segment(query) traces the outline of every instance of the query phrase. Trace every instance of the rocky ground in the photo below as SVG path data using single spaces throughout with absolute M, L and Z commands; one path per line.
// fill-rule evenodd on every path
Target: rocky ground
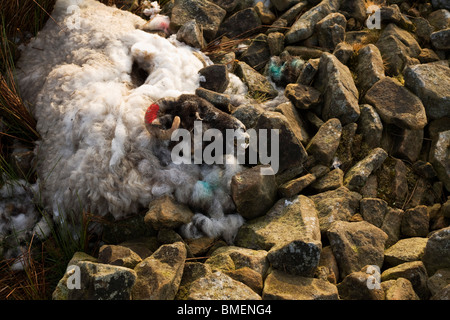
M 368 3 L 362 0 L 271 0 L 269 8 L 261 2 L 227 0 L 177 0 L 168 2 L 162 12 L 171 16 L 171 27 L 178 39 L 206 52 L 216 64 L 201 71 L 206 80 L 196 93 L 242 121 L 249 129 L 280 129 L 280 167 L 277 175 L 261 176 L 258 167 L 248 168 L 232 179 L 232 195 L 238 211 L 246 220 L 232 246 L 219 239 L 203 238 L 185 241 L 177 233 L 177 228 L 193 217 L 191 210 L 166 197 L 153 201 L 147 213 L 105 226 L 103 242 L 97 257 L 76 253 L 53 295 L 54 299 L 323 299 L 406 300 L 450 299 L 450 70 L 449 66 L 450 32 L 450 3 L 446 1 L 389 1 L 380 5 L 381 29 L 368 29 L 366 25 Z M 224 92 L 230 72 L 239 76 L 249 89 L 248 95 L 255 102 L 235 106 Z M 284 92 L 284 100 L 277 96 L 281 87 Z M 210 42 L 221 36 L 222 42 Z

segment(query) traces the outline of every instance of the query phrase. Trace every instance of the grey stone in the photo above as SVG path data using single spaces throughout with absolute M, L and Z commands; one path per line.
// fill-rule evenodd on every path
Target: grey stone
M 305 13 L 294 23 L 289 31 L 285 35 L 287 44 L 292 44 L 308 38 L 313 34 L 315 26 L 319 21 L 329 14 L 335 11 L 339 8 L 339 1 L 335 0 L 324 0 L 314 7 L 309 10 Z
M 383 125 L 380 117 L 376 111 L 375 108 L 368 104 L 360 105 L 360 117 L 358 121 L 358 131 L 362 134 L 363 142 L 367 145 L 369 149 L 380 147 L 383 129 Z
M 218 255 L 222 256 L 226 256 L 230 258 L 235 269 L 237 270 L 246 267 L 252 269 L 263 277 L 265 277 L 266 273 L 269 268 L 269 263 L 267 259 L 267 251 L 263 250 L 255 250 L 241 247 L 231 246 L 224 246 L 217 249 L 211 254 L 211 258 Z
M 195 20 L 197 24 L 202 31 L 204 36 L 207 41 L 211 41 L 215 36 L 226 14 L 225 10 L 207 0 L 175 0 L 174 3 L 171 14 L 171 24 L 175 29 L 179 29 L 179 28 L 192 20 Z
M 149 209 L 144 218 L 144 223 L 156 230 L 167 228 L 169 229 L 176 228 L 191 221 L 194 214 L 186 205 L 176 202 L 172 197 L 168 196 L 163 196 L 159 198 L 152 201 L 149 205 Z
M 384 59 L 387 63 L 387 73 L 394 76 L 400 74 L 407 65 L 413 63 L 413 58 L 417 58 L 421 51 L 420 46 L 411 34 L 407 31 L 402 29 L 395 24 L 391 23 L 383 30 L 378 41 L 377 41 L 376 45 L 379 49 Z
M 277 96 L 278 92 L 271 84 L 268 79 L 254 69 L 244 62 L 238 62 L 236 68 L 235 72 L 238 77 L 247 85 L 248 89 L 250 95 L 262 95 L 268 98 L 273 98 Z
M 441 50 L 449 50 L 450 48 L 450 28 L 449 28 L 434 32 L 430 35 L 430 39 L 432 44 L 436 49 Z
M 377 278 L 372 274 L 367 272 L 361 271 L 356 271 L 358 272 L 353 272 L 347 275 L 337 286 L 340 298 L 344 300 L 384 300 L 385 296 L 383 291 L 381 287 L 377 287 L 377 283 L 371 283 Z
M 246 63 L 256 70 L 258 71 L 262 71 L 269 60 L 271 56 L 270 49 L 267 40 L 268 36 L 264 34 L 258 34 L 252 41 L 246 50 L 240 55 L 240 60 Z
M 393 282 L 389 286 L 385 291 L 385 300 L 421 300 L 415 292 L 413 287 L 411 283 L 408 279 L 403 278 L 399 278 L 395 280 L 389 280 L 382 283 Z
M 278 192 L 281 197 L 287 198 L 292 197 L 298 194 L 304 189 L 313 183 L 316 179 L 314 175 L 309 173 L 305 175 L 290 181 L 289 181 L 282 185 L 278 188 Z
M 445 9 L 450 10 L 450 4 L 445 0 L 432 0 L 431 2 L 434 8 L 437 9 Z
M 296 108 L 301 109 L 310 109 L 316 107 L 321 101 L 321 92 L 312 87 L 306 85 L 295 83 L 291 83 L 286 86 L 285 91 L 285 95 L 293 104 Z
M 288 102 L 278 105 L 274 110 L 281 113 L 285 116 L 288 121 L 292 131 L 293 131 L 299 141 L 304 145 L 308 143 L 310 139 L 310 135 L 307 130 L 308 126 L 300 115 L 300 112 L 294 107 L 293 103 Z
M 268 34 L 267 39 L 267 43 L 269 47 L 270 52 L 270 56 L 278 56 L 283 52 L 284 48 L 284 34 L 280 32 L 273 32 Z
M 273 270 L 266 278 L 262 296 L 263 300 L 338 300 L 339 298 L 336 286 L 325 280 L 287 274 L 277 270 Z
M 433 275 L 437 270 L 450 267 L 450 227 L 446 227 L 435 232 L 430 236 L 426 246 L 424 255 L 422 259 L 426 267 L 428 274 Z
M 132 295 L 134 300 L 169 300 L 174 299 L 180 284 L 186 257 L 186 246 L 181 242 L 177 242 L 173 244 L 163 245 L 149 257 L 145 259 L 135 267 L 134 271 L 137 273 L 137 279 L 132 290 Z
M 389 207 L 385 215 L 383 223 L 381 228 L 388 236 L 386 243 L 386 247 L 389 247 L 396 243 L 400 238 L 401 224 L 404 211 L 400 209 L 391 208 Z
M 231 186 L 231 195 L 233 200 L 236 205 L 236 209 L 245 219 L 252 219 L 264 215 L 273 205 L 276 199 L 277 187 L 275 179 L 275 175 L 261 175 L 261 166 L 254 166 L 256 167 L 246 169 L 232 177 Z
M 299 3 L 301 1 L 299 0 L 271 0 L 271 2 L 275 7 L 278 11 L 284 11 Z
M 357 57 L 356 73 L 357 79 L 356 84 L 359 89 L 364 93 L 368 90 L 378 81 L 384 78 L 385 76 L 383 61 L 381 54 L 378 48 L 373 44 L 369 44 L 359 49 Z
M 332 224 L 327 233 L 333 253 L 338 264 L 341 277 L 343 278 L 353 272 L 360 271 L 365 265 L 374 265 L 381 268 L 383 263 L 385 243 L 388 237 L 384 231 L 365 221 L 357 222 L 336 221 Z
M 104 245 L 100 247 L 98 257 L 98 262 L 100 263 L 113 265 L 126 267 L 132 269 L 139 263 L 142 261 L 141 257 L 130 249 L 126 247 L 118 245 Z
M 427 211 L 427 207 L 423 205 L 422 205 L 406 210 L 403 215 L 401 228 L 401 232 L 404 236 L 409 237 L 424 237 L 428 234 L 429 230 L 429 219 Z
M 347 221 L 356 213 L 359 208 L 359 203 L 362 198 L 360 194 L 351 191 L 345 187 L 339 187 L 341 188 L 320 193 L 310 196 L 310 197 L 315 203 L 318 213 L 321 234 L 325 234 L 326 232 L 334 221 Z
M 448 192 L 450 189 L 450 130 L 441 132 L 433 138 L 429 156 L 429 160 L 432 164 L 439 178 L 443 183 Z
M 342 130 L 342 126 L 339 119 L 333 118 L 324 123 L 319 129 L 318 131 L 310 141 L 306 148 L 307 153 L 311 156 L 313 156 L 317 163 L 327 165 L 331 164 L 331 162 L 335 154 L 340 142 Z
M 216 91 L 209 90 L 201 87 L 198 87 L 195 92 L 196 95 L 206 100 L 212 104 L 218 109 L 227 113 L 230 113 L 230 108 L 231 100 L 230 95 L 216 92 Z
M 410 238 L 402 239 L 385 250 L 384 254 L 385 264 L 392 267 L 406 262 L 421 261 L 424 254 L 425 249 L 428 239 L 421 237 L 412 237 Z
M 251 32 L 255 32 L 255 30 L 261 26 L 261 21 L 257 13 L 254 8 L 246 8 L 235 13 L 229 17 L 224 20 L 220 26 L 217 36 L 226 36 L 229 38 L 243 38 Z
M 382 282 L 390 280 L 394 280 L 400 278 L 404 278 L 410 281 L 417 295 L 422 299 L 429 299 L 429 290 L 427 286 L 428 276 L 427 271 L 422 261 L 415 261 L 403 263 L 394 267 L 384 270 L 381 275 L 381 280 Z
M 337 118 L 341 121 L 342 125 L 345 125 L 352 122 L 356 122 L 359 117 L 360 113 L 358 102 L 358 92 L 351 74 L 347 66 L 343 65 L 335 56 L 329 53 L 323 53 L 320 60 L 318 73 L 317 76 L 315 86 L 319 91 L 323 92 L 323 102 L 322 119 L 327 120 L 333 118 Z
M 218 64 L 214 64 L 203 68 L 199 70 L 200 76 L 204 77 L 204 81 L 200 80 L 200 86 L 206 89 L 214 91 L 219 93 L 223 93 L 227 89 L 229 82 L 229 78 L 227 69 L 225 65 Z
M 404 71 L 405 86 L 409 89 L 421 99 L 426 111 L 427 117 L 431 120 L 450 116 L 450 68 L 446 66 L 431 63 L 409 66 Z
M 346 174 L 344 177 L 344 185 L 348 187 L 351 190 L 358 190 L 364 186 L 370 174 L 379 168 L 387 157 L 389 155 L 381 148 L 375 148 L 363 159 L 355 164 Z
M 413 130 L 423 129 L 427 122 L 426 112 L 421 100 L 415 95 L 407 89 L 402 86 L 398 81 L 388 77 L 385 77 L 374 84 L 367 92 L 364 98 L 365 102 L 374 106 L 383 121 L 388 124 L 393 124 L 401 128 Z
M 360 202 L 360 212 L 365 221 L 369 222 L 377 227 L 381 228 L 384 220 L 385 214 L 387 210 L 387 202 L 381 199 L 377 198 L 363 198 Z
M 328 173 L 311 184 L 310 188 L 316 192 L 319 193 L 327 191 L 336 189 L 343 186 L 343 183 L 344 173 L 341 169 L 337 168 L 332 170 Z
M 255 126 L 259 116 L 266 111 L 260 106 L 256 104 L 243 104 L 245 105 L 241 105 L 232 111 L 232 115 L 243 123 L 247 129 L 253 128 Z
M 296 197 L 287 199 L 285 198 L 279 200 L 265 216 L 249 221 L 241 227 L 235 241 L 238 246 L 260 250 L 269 250 L 268 258 L 273 267 L 294 274 L 299 275 L 312 276 L 319 261 L 321 248 L 319 223 L 318 222 L 317 213 L 313 201 L 301 195 Z
M 395 136 L 393 148 L 392 147 L 391 152 L 392 156 L 402 159 L 404 159 L 410 162 L 415 162 L 418 158 L 422 148 L 422 144 L 424 136 L 424 129 L 414 130 L 403 129 L 401 133 Z
M 429 289 L 432 296 L 436 295 L 437 294 L 445 287 L 449 285 L 450 285 L 450 268 L 444 268 L 436 271 L 433 275 L 428 278 L 427 285 Z
M 244 284 L 231 278 L 227 275 L 219 271 L 213 273 L 207 274 L 205 276 L 193 281 L 189 288 L 189 292 L 187 296 L 187 300 L 261 300 L 261 297 L 250 288 Z
M 440 9 L 435 11 L 428 15 L 427 19 L 433 27 L 435 27 L 436 31 L 443 29 L 449 28 L 450 26 L 450 13 L 448 10 L 444 9 Z
M 330 13 L 325 17 L 318 22 L 315 27 L 317 31 L 318 35 L 318 40 L 320 47 L 333 51 L 339 43 L 343 42 L 345 37 L 345 33 L 347 21 L 344 15 L 340 13 Z
M 278 142 L 279 152 L 278 156 L 279 162 L 278 175 L 289 169 L 296 168 L 301 168 L 307 157 L 307 152 L 292 130 L 286 117 L 278 112 L 273 112 L 267 111 L 260 116 L 255 127 L 256 131 L 261 133 L 260 129 L 279 129 L 279 138 Z M 268 145 L 267 150 L 272 150 L 272 145 L 269 138 L 267 138 Z M 260 133 L 258 141 L 262 138 Z
M 206 42 L 203 36 L 203 33 L 199 26 L 195 20 L 191 20 L 182 25 L 178 31 L 176 36 L 178 41 L 184 42 L 189 45 L 196 48 L 202 49 L 206 47 Z
M 342 43 L 337 44 L 335 50 L 334 49 L 333 54 L 337 57 L 339 61 L 345 65 L 347 65 L 351 58 L 353 57 L 354 53 L 353 46 L 348 43 L 344 42 L 340 42 Z
M 79 269 L 69 269 L 69 273 L 79 270 L 80 284 L 80 289 L 73 288 L 68 291 L 68 300 L 131 300 L 131 292 L 137 277 L 135 272 L 131 269 L 123 267 L 85 261 L 80 261 L 76 265 Z

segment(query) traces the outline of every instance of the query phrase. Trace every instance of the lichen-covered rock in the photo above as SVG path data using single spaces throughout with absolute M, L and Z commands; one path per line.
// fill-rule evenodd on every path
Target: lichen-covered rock
M 343 185 L 344 172 L 339 168 L 336 168 L 327 173 L 323 176 L 321 177 L 311 184 L 310 188 L 316 192 L 319 193 L 324 192 L 342 187 Z
M 410 237 L 412 238 L 401 239 L 396 243 L 385 250 L 384 254 L 385 264 L 389 266 L 395 266 L 406 262 L 417 261 L 421 261 L 424 254 L 425 249 L 428 239 L 421 237 Z
M 385 232 L 371 224 L 365 221 L 357 222 L 336 221 L 332 224 L 327 233 L 333 253 L 338 263 L 340 272 L 342 278 L 353 272 L 360 271 L 365 265 L 375 265 L 381 268 L 384 258 L 384 249 L 387 236 Z
M 256 70 L 258 71 L 262 71 L 269 60 L 271 56 L 270 50 L 269 46 L 267 42 L 267 35 L 263 34 L 258 34 L 252 41 L 246 50 L 240 55 L 240 60 L 246 63 Z
M 426 237 L 429 231 L 429 219 L 427 209 L 427 207 L 423 205 L 413 208 L 409 209 L 404 212 L 402 220 L 401 228 L 401 232 L 404 236 L 409 237 Z
M 445 269 L 440 269 L 438 270 L 431 276 L 428 279 L 427 285 L 429 289 L 432 296 L 433 296 L 439 293 L 445 287 L 450 284 L 450 268 L 443 268 Z
M 289 122 L 285 116 L 278 112 L 268 111 L 259 116 L 258 120 L 255 126 L 256 131 L 259 132 L 258 143 L 259 143 L 265 133 L 263 129 L 267 129 L 266 142 L 267 140 L 267 150 L 273 150 L 274 145 L 272 144 L 271 140 L 273 136 L 270 130 L 278 130 L 278 139 L 277 143 L 278 149 L 278 158 L 279 166 L 277 174 L 279 175 L 288 170 L 293 169 L 301 171 L 303 164 L 307 158 L 307 153 L 303 145 L 299 140 L 291 128 Z
M 340 298 L 346 300 L 384 300 L 385 296 L 384 292 L 381 288 L 379 281 L 379 275 L 373 275 L 372 271 L 370 272 L 361 271 L 353 272 L 347 275 L 337 286 Z
M 421 100 L 415 95 L 407 89 L 402 86 L 397 80 L 389 77 L 385 77 L 377 82 L 369 89 L 364 97 L 365 102 L 374 106 L 379 115 L 384 122 L 388 124 L 393 124 L 402 128 L 414 130 L 423 129 L 427 122 L 425 108 Z
M 278 188 L 278 193 L 279 193 L 281 197 L 287 198 L 292 197 L 298 194 L 304 189 L 314 182 L 317 178 L 312 174 L 309 173 L 293 180 L 291 180 L 285 183 Z
M 254 69 L 244 62 L 241 61 L 237 63 L 235 73 L 247 86 L 250 95 L 259 95 L 264 96 L 268 98 L 273 98 L 278 95 L 278 91 L 274 89 L 274 88 L 267 78 L 262 75 Z
M 399 27 L 395 23 L 391 23 L 385 28 L 384 28 L 376 44 L 387 64 L 387 74 L 393 76 L 400 74 L 406 66 L 412 63 L 414 59 L 418 57 L 421 51 L 421 48 L 411 33 Z
M 230 81 L 228 74 L 228 71 L 226 66 L 222 64 L 214 64 L 203 68 L 199 70 L 199 74 L 204 77 L 204 81 L 200 80 L 200 86 L 206 89 L 220 93 L 223 93 L 227 88 Z
M 344 41 L 347 21 L 344 15 L 340 13 L 330 13 L 325 17 L 318 22 L 315 27 L 317 31 L 317 35 L 320 48 L 321 47 L 332 51 L 340 43 Z
M 141 257 L 130 249 L 126 247 L 118 245 L 103 245 L 99 250 L 98 258 L 98 262 L 100 263 L 113 265 L 126 267 L 132 269 L 140 262 L 142 261 Z
M 357 54 L 357 62 L 356 71 L 357 79 L 356 84 L 359 89 L 363 92 L 367 92 L 372 86 L 374 84 L 385 77 L 385 75 L 382 56 L 378 48 L 373 44 L 368 44 L 360 49 Z
M 265 216 L 249 221 L 241 227 L 235 241 L 237 245 L 248 248 L 268 250 L 268 258 L 273 267 L 294 274 L 311 276 L 319 261 L 321 248 L 319 223 L 318 222 L 317 213 L 313 201 L 301 195 L 297 197 L 286 199 L 280 199 Z
M 399 278 L 395 280 L 389 280 L 382 283 L 383 290 L 385 291 L 385 300 L 421 300 L 415 292 L 413 287 L 411 283 L 408 279 L 403 278 Z
M 177 30 L 182 26 L 194 19 L 202 31 L 206 40 L 211 41 L 215 36 L 226 14 L 226 11 L 210 1 L 204 0 L 176 0 L 174 3 L 171 14 L 171 26 Z
M 429 275 L 433 275 L 437 270 L 450 267 L 450 226 L 439 230 L 433 233 L 429 238 L 426 246 L 424 255 L 422 259 L 427 269 Z
M 365 198 L 360 201 L 360 212 L 365 221 L 371 223 L 377 227 L 381 228 L 383 223 L 385 214 L 387 210 L 387 202 L 381 199 L 377 198 Z
M 194 214 L 187 205 L 182 204 L 178 203 L 171 197 L 166 195 L 152 201 L 149 205 L 149 209 L 144 218 L 144 222 L 151 227 L 156 230 L 165 229 L 163 228 L 170 229 L 176 228 L 191 221 Z
M 261 21 L 255 9 L 251 7 L 239 11 L 228 17 L 222 22 L 218 31 L 217 36 L 225 36 L 229 38 L 241 37 L 245 37 L 247 32 L 254 32 L 257 28 L 261 26 Z
M 238 281 L 234 280 L 229 276 L 219 271 L 207 275 L 196 280 L 190 285 L 189 292 L 187 295 L 187 300 L 261 300 L 261 297 L 246 285 Z
M 354 82 L 353 78 L 348 67 L 341 63 L 334 55 L 325 52 L 321 55 L 318 72 L 314 86 L 323 93 L 323 105 L 322 116 L 324 120 L 328 120 L 332 118 L 337 118 L 341 121 L 342 125 L 357 121 L 360 115 L 360 111 L 358 102 L 359 94 Z
M 339 1 L 335 0 L 324 0 L 314 7 L 309 10 L 305 13 L 296 21 L 285 35 L 287 44 L 292 44 L 308 38 L 313 34 L 315 26 L 318 22 L 329 14 L 335 11 L 339 8 Z
M 397 209 L 388 207 L 388 209 L 385 215 L 383 223 L 381 228 L 388 236 L 386 243 L 386 247 L 389 247 L 394 244 L 400 239 L 400 235 L 402 218 L 404 211 L 400 209 Z
M 346 174 L 344 177 L 344 186 L 348 187 L 351 190 L 358 190 L 364 186 L 370 174 L 379 168 L 384 161 L 388 156 L 387 152 L 380 148 L 375 148 L 363 159 L 355 164 Z
M 412 262 L 407 262 L 388 269 L 382 272 L 381 277 L 382 282 L 393 279 L 404 278 L 409 280 L 413 286 L 414 290 L 421 299 L 427 299 L 429 296 L 429 290 L 427 286 L 428 275 L 424 265 L 421 261 L 414 261 Z
M 418 96 L 424 104 L 427 116 L 430 120 L 450 116 L 450 68 L 447 66 L 431 63 L 408 66 L 404 72 L 405 86 Z
M 433 166 L 439 178 L 442 182 L 447 190 L 450 191 L 450 130 L 439 133 L 433 138 L 429 156 L 429 159 Z
M 79 272 L 80 285 L 79 289 L 75 288 L 69 288 L 68 293 L 68 300 L 130 300 L 132 288 L 137 278 L 136 273 L 131 269 L 123 267 L 97 263 L 86 261 L 81 261 L 76 264 L 77 269 L 72 269 L 72 272 Z
M 339 298 L 336 286 L 325 280 L 300 276 L 290 275 L 274 269 L 267 277 L 265 281 L 262 297 L 265 300 L 338 300 Z
M 291 102 L 287 102 L 279 105 L 275 108 L 275 112 L 279 112 L 285 116 L 293 132 L 297 138 L 303 145 L 307 145 L 310 139 L 310 135 L 308 131 L 308 125 L 301 115 L 301 114 Z
M 301 109 L 310 109 L 316 107 L 321 101 L 321 92 L 312 87 L 306 85 L 295 83 L 291 83 L 286 86 L 285 95 L 293 104 L 296 108 Z
M 325 122 L 319 129 L 319 130 L 310 141 L 306 148 L 308 155 L 313 156 L 317 163 L 326 165 L 330 165 L 333 158 L 336 152 L 340 142 L 342 130 L 341 122 L 336 117 Z
M 134 300 L 170 300 L 174 298 L 178 290 L 182 275 L 186 257 L 186 248 L 183 242 L 178 242 L 173 244 L 163 245 L 149 257 L 145 259 L 134 268 L 137 278 L 132 290 L 132 295 Z
M 320 193 L 310 196 L 310 199 L 314 201 L 318 214 L 320 228 L 321 234 L 325 233 L 334 221 L 347 221 L 357 212 L 361 198 L 362 198 L 360 194 L 351 191 L 344 186 L 336 189 Z
M 449 50 L 450 48 L 450 28 L 446 28 L 448 29 L 445 29 L 434 32 L 430 35 L 430 39 L 434 47 L 439 50 Z
M 236 207 L 237 212 L 247 219 L 253 219 L 263 215 L 270 209 L 276 200 L 277 188 L 275 179 L 275 175 L 265 175 L 261 174 L 261 166 L 254 166 L 256 167 L 246 169 L 232 177 L 231 185 L 231 194 Z

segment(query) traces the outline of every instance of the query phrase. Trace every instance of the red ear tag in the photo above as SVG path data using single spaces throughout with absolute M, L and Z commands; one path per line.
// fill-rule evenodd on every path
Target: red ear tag
M 145 122 L 146 124 L 150 124 L 157 118 L 157 114 L 159 111 L 160 106 L 156 104 L 152 104 L 147 110 L 145 116 Z

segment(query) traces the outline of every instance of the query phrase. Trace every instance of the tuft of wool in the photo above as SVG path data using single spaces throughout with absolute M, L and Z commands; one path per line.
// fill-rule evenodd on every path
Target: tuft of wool
M 56 222 L 67 221 L 67 213 L 86 211 L 102 216 L 109 213 L 116 219 L 124 218 L 145 208 L 153 199 L 169 193 L 178 201 L 189 205 L 199 214 L 186 229 L 185 236 L 197 236 L 201 234 L 222 235 L 231 241 L 243 221 L 236 213 L 229 189 L 232 175 L 242 169 L 238 164 L 208 166 L 172 163 L 167 143 L 149 135 L 144 124 L 145 112 L 154 101 L 166 97 L 177 97 L 184 93 L 193 94 L 199 85 L 199 71 L 209 59 L 203 55 L 203 62 L 198 59 L 199 52 L 171 37 L 167 39 L 141 30 L 146 21 L 128 12 L 104 5 L 97 1 L 87 0 L 78 2 L 80 28 L 70 28 L 73 13 L 67 8 L 73 3 L 69 0 L 57 0 L 52 16 L 43 29 L 22 51 L 17 77 L 23 98 L 31 103 L 31 110 L 37 121 L 37 129 L 42 138 L 35 149 L 41 198 L 47 210 L 52 212 Z M 137 84 L 133 79 L 133 70 L 137 67 L 148 75 Z

